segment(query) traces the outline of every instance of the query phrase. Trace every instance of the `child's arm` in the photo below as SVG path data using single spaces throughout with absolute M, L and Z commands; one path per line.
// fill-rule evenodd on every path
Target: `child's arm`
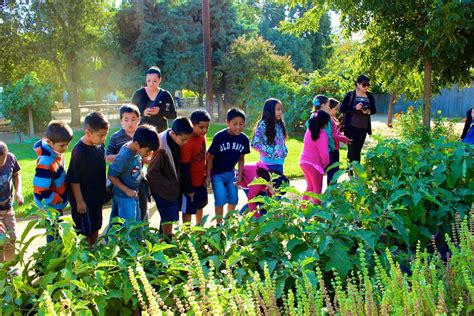
M 24 203 L 24 199 L 22 195 L 22 183 L 21 176 L 19 172 L 17 172 L 13 174 L 13 184 L 15 191 L 15 199 L 20 206 Z
M 117 155 L 115 154 L 110 154 L 105 156 L 105 160 L 110 163 L 114 162 L 115 159 Z
M 336 120 L 332 120 L 332 136 L 335 141 L 342 142 L 346 144 L 352 141 L 352 140 L 348 138 L 343 134 L 340 132 L 336 122 L 334 121 Z
M 77 212 L 80 214 L 85 214 L 87 211 L 87 206 L 85 202 L 81 191 L 80 184 L 81 183 L 70 183 L 73 194 L 76 202 L 77 208 Z
M 265 123 L 261 122 L 257 125 L 257 127 L 251 141 L 251 145 L 254 149 L 260 153 L 265 153 L 263 154 L 269 153 L 269 150 L 272 150 L 271 146 L 267 146 L 265 140 L 265 133 L 264 124 Z
M 207 187 L 210 185 L 211 181 L 211 171 L 212 171 L 214 155 L 210 153 L 209 152 L 207 158 L 206 175 L 205 186 Z
M 52 173 L 50 169 L 48 164 L 50 161 L 40 158 L 37 165 L 35 169 L 35 175 L 33 179 L 34 194 L 36 203 L 39 207 L 43 209 L 47 206 L 50 206 L 54 208 L 54 205 L 62 204 L 65 202 L 60 195 L 51 190 L 52 180 Z
M 242 180 L 242 174 L 245 161 L 245 155 L 241 155 L 239 160 L 238 163 L 238 167 L 236 180 L 234 184 L 237 186 L 239 185 Z
M 114 137 L 112 137 L 106 150 L 106 154 L 105 158 L 107 162 L 112 163 L 115 159 L 120 149 L 116 147 L 116 142 Z
M 133 190 L 129 188 L 117 177 L 113 176 L 109 174 L 108 177 L 112 184 L 122 191 L 129 197 L 134 198 L 132 197 L 137 197 L 137 191 Z

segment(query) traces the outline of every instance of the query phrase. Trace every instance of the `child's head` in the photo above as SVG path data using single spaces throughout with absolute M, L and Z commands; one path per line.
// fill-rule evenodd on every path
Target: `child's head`
M 316 111 L 322 109 L 326 111 L 329 105 L 329 98 L 324 95 L 316 95 L 313 100 L 313 110 Z
M 140 119 L 140 114 L 139 110 L 137 106 L 133 104 L 125 104 L 120 107 L 119 113 L 120 111 L 120 119 L 122 128 L 129 134 L 133 134 L 136 130 L 138 126 Z
M 228 110 L 227 115 L 227 120 L 228 130 L 231 135 L 233 135 L 237 136 L 241 134 L 243 132 L 245 124 L 246 117 L 244 111 L 238 108 L 233 108 Z
M 318 110 L 320 111 L 317 111 L 316 115 L 312 117 L 309 121 L 309 127 L 308 127 L 311 133 L 311 137 L 313 141 L 316 141 L 319 137 L 321 130 L 325 128 L 329 122 L 330 120 L 330 115 L 326 112 L 322 110 Z
M 192 136 L 193 134 L 193 127 L 191 122 L 188 118 L 184 117 L 179 117 L 174 120 L 170 134 L 174 141 L 180 146 L 184 145 Z
M 147 124 L 139 126 L 136 130 L 132 139 L 132 141 L 138 145 L 138 152 L 140 156 L 145 157 L 149 156 L 151 152 L 157 150 L 159 146 L 159 137 L 155 127 Z
M 0 167 L 1 167 L 5 165 L 8 154 L 8 148 L 6 144 L 2 141 L 0 141 Z
M 196 110 L 191 114 L 190 119 L 191 120 L 193 127 L 193 131 L 194 135 L 199 136 L 205 136 L 208 130 L 211 119 L 210 115 L 209 114 L 206 110 Z
M 283 114 L 282 105 L 281 101 L 274 98 L 270 98 L 265 101 L 263 110 L 262 115 L 261 121 L 264 121 L 266 125 L 265 134 L 267 138 L 268 144 L 274 144 L 276 133 L 276 124 L 280 124 L 283 129 L 284 136 L 287 137 L 285 126 L 282 115 Z
M 46 132 L 46 136 L 45 138 L 48 145 L 56 152 L 62 154 L 67 150 L 69 144 L 73 137 L 73 132 L 70 126 L 64 122 L 60 121 L 52 120 L 48 125 Z
M 340 103 L 338 100 L 331 98 L 329 100 L 329 113 L 331 117 L 336 117 L 336 116 L 338 112 L 340 107 Z
M 108 132 L 109 126 L 109 122 L 102 113 L 98 112 L 92 112 L 87 115 L 84 120 L 84 124 L 85 136 L 90 143 L 94 145 L 100 145 L 104 144 Z

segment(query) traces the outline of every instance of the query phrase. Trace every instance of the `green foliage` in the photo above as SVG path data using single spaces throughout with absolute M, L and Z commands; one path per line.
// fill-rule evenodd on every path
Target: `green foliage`
M 31 73 L 19 80 L 14 84 L 6 86 L 4 92 L 0 95 L 3 108 L 3 113 L 5 117 L 11 121 L 15 130 L 24 132 L 28 129 L 28 109 L 31 108 L 35 130 L 43 129 L 51 119 L 51 110 L 54 104 L 51 94 L 52 89 L 51 85 L 41 83 L 38 79 L 35 73 Z
M 395 126 L 402 139 L 416 143 L 421 145 L 430 143 L 431 141 L 442 137 L 448 141 L 452 141 L 453 142 L 459 140 L 454 130 L 454 122 L 442 117 L 441 111 L 437 112 L 434 121 L 434 125 L 431 130 L 426 130 L 423 124 L 423 115 L 420 107 L 416 109 L 412 106 L 407 108 L 407 113 L 395 113 Z

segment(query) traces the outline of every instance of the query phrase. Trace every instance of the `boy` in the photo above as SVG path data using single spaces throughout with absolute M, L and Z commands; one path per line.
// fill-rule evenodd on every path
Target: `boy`
M 182 189 L 183 193 L 182 198 L 182 205 L 181 210 L 184 223 L 191 222 L 191 215 L 196 214 L 196 224 L 200 224 L 203 216 L 203 208 L 207 205 L 208 201 L 207 187 L 205 186 L 206 172 L 206 134 L 208 130 L 211 118 L 208 112 L 204 110 L 196 110 L 191 114 L 190 118 L 193 125 L 193 135 L 186 144 L 181 147 L 181 163 Z
M 227 111 L 227 128 L 215 134 L 211 145 L 208 152 L 206 186 L 211 182 L 214 193 L 215 203 L 215 212 L 217 224 L 221 225 L 223 221 L 223 213 L 224 205 L 228 203 L 228 211 L 235 210 L 238 200 L 238 186 L 242 179 L 242 174 L 244 163 L 244 155 L 250 153 L 249 137 L 242 133 L 245 125 L 245 113 L 240 109 L 234 108 Z M 234 168 L 238 162 L 238 168 L 237 175 L 235 175 Z
M 138 127 L 140 120 L 140 112 L 137 106 L 133 104 L 125 104 L 120 107 L 120 120 L 122 128 L 112 135 L 106 151 L 106 161 L 112 163 L 119 152 L 123 145 L 132 140 L 134 134 Z M 141 220 L 143 221 L 147 218 L 148 198 L 148 184 L 143 176 L 139 186 L 138 192 L 141 214 Z M 116 207 L 113 203 L 112 207 L 111 218 L 118 216 Z M 144 158 L 143 163 L 147 162 Z
M 61 121 L 51 121 L 47 128 L 45 137 L 34 144 L 33 148 L 37 155 L 37 165 L 35 171 L 35 175 L 33 179 L 34 195 L 34 201 L 39 208 L 45 210 L 50 207 L 58 211 L 59 215 L 62 215 L 62 211 L 67 205 L 68 199 L 65 180 L 66 176 L 63 154 L 67 149 L 69 144 L 73 137 L 73 131 L 67 124 Z M 46 236 L 49 243 L 55 239 L 51 233 Z
M 117 208 L 118 216 L 122 218 L 127 222 L 132 221 L 141 221 L 141 212 L 139 206 L 138 191 L 141 180 L 142 164 L 142 158 L 149 156 L 151 152 L 156 150 L 159 146 L 158 135 L 155 128 L 150 125 L 142 125 L 136 129 L 131 142 L 129 142 L 121 148 L 119 154 L 115 157 L 114 162 L 110 165 L 109 170 L 108 177 L 114 186 L 113 191 L 114 195 L 113 200 Z
M 193 128 L 189 119 L 184 117 L 178 117 L 173 123 L 172 128 L 165 131 L 159 135 L 160 143 L 159 149 L 154 154 L 150 162 L 148 169 L 147 178 L 152 195 L 155 200 L 161 219 L 161 228 L 163 233 L 168 237 L 172 237 L 172 223 L 179 220 L 179 210 L 180 190 L 179 181 L 180 177 L 179 173 L 180 169 L 180 156 L 181 148 L 191 137 L 193 133 Z
M 0 235 L 5 235 L 8 233 L 9 237 L 3 245 L 0 244 L 0 262 L 10 261 L 14 258 L 16 235 L 16 221 L 13 206 L 13 202 L 15 199 L 20 207 L 24 201 L 22 194 L 21 185 L 20 167 L 14 155 L 8 151 L 7 145 L 2 141 L 0 141 Z M 13 187 L 15 191 L 15 195 L 13 197 Z
M 84 127 L 85 133 L 72 150 L 70 162 L 67 174 L 67 179 L 69 186 L 69 194 L 72 216 L 78 231 L 86 236 L 89 247 L 92 248 L 98 237 L 98 233 L 102 225 L 102 207 L 105 199 L 106 181 L 106 171 L 104 142 L 108 132 L 109 124 L 107 120 L 102 113 L 96 112 L 92 112 L 87 115 L 84 120 Z

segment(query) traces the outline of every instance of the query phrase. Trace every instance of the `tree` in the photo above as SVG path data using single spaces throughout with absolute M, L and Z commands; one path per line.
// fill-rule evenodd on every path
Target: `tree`
M 95 44 L 101 40 L 102 32 L 108 18 L 109 4 L 104 2 L 98 5 L 96 1 L 91 0 L 83 1 L 68 0 L 60 1 L 46 1 L 32 0 L 34 1 L 25 1 L 11 2 L 2 10 L 8 16 L 9 20 L 14 26 L 15 32 L 25 41 L 26 45 L 34 54 L 37 59 L 49 61 L 53 65 L 57 76 L 68 93 L 71 106 L 71 125 L 78 125 L 80 121 L 79 96 L 78 90 L 81 82 L 81 72 L 84 63 L 91 62 L 84 53 L 91 51 Z
M 369 32 L 372 39 L 377 38 L 379 42 L 367 41 L 363 44 L 368 46 L 368 53 L 377 60 L 376 54 L 384 51 L 383 57 L 390 57 L 389 62 L 404 68 L 423 74 L 423 122 L 427 130 L 430 126 L 432 92 L 436 92 L 446 85 L 453 83 L 461 83 L 470 84 L 473 78 L 470 71 L 474 64 L 474 3 L 456 0 L 441 1 L 433 0 L 399 1 L 362 0 L 357 2 L 346 0 L 328 0 L 324 3 L 341 12 L 341 25 L 351 34 L 361 31 Z M 322 6 L 315 6 L 302 19 L 291 26 L 296 31 L 302 31 L 315 26 L 311 19 L 321 15 Z M 300 2 L 304 3 L 308 1 L 292 1 L 293 5 Z

